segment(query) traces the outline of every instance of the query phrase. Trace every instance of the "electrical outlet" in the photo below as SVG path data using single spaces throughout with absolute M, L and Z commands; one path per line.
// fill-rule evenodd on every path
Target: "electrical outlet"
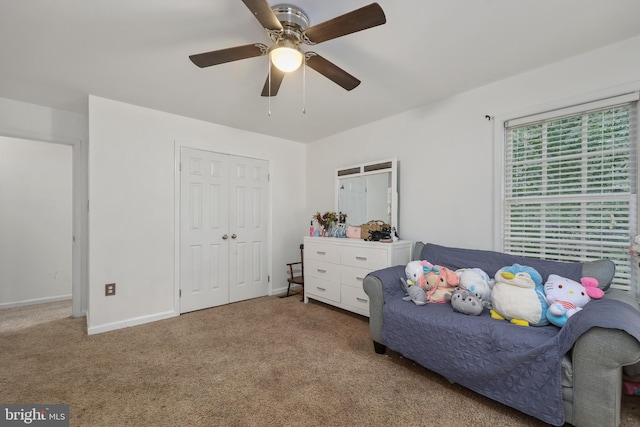
M 111 283 L 109 284 L 105 284 L 105 296 L 114 296 L 116 293 L 116 285 L 115 283 Z

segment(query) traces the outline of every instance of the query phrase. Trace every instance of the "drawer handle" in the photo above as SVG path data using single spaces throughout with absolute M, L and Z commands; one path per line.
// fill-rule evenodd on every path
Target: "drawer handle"
M 317 254 L 320 255 L 324 255 L 327 253 L 323 251 L 317 251 Z
M 319 269 L 316 270 L 320 273 L 326 273 L 326 270 L 322 269 L 317 268 Z
M 356 297 L 356 299 L 358 302 L 367 303 L 368 303 L 368 300 L 358 297 Z
M 365 261 L 367 260 L 367 257 L 360 256 L 356 256 L 356 260 Z
M 364 279 L 364 278 L 356 276 L 356 280 L 359 281 L 363 281 Z
M 325 292 L 323 291 L 326 291 L 326 288 L 321 288 L 323 287 L 316 286 L 317 290 Z

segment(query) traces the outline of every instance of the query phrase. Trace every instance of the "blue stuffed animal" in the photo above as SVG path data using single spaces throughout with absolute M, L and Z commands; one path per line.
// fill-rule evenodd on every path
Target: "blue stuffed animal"
M 543 326 L 549 324 L 546 314 L 549 307 L 545 298 L 541 275 L 532 267 L 515 264 L 508 267 L 504 267 L 495 274 L 495 284 L 492 290 L 491 297 L 493 308 L 491 312 L 492 319 L 507 320 L 514 324 L 524 326 Z

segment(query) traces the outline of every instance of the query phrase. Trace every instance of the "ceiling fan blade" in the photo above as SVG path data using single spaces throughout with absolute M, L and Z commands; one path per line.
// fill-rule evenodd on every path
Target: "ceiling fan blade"
M 269 91 L 269 76 L 267 76 L 261 95 L 261 96 L 265 97 L 272 96 L 276 96 L 278 92 L 280 86 L 286 73 L 280 70 L 272 64 L 270 69 L 271 79 L 271 88 Z
M 386 18 L 384 12 L 378 3 L 372 3 L 370 5 L 360 8 L 319 24 L 312 26 L 303 32 L 303 39 L 306 44 L 316 44 L 380 25 L 386 23 Z
M 353 89 L 358 86 L 361 82 L 356 78 L 331 62 L 313 52 L 307 52 L 306 65 L 323 75 L 348 91 Z
M 268 52 L 268 46 L 258 43 L 257 44 L 253 44 L 223 49 L 214 51 L 191 55 L 189 57 L 194 64 L 201 68 L 207 67 L 233 61 L 255 57 L 263 55 Z
M 249 9 L 264 28 L 268 30 L 281 30 L 283 29 L 282 25 L 273 12 L 271 7 L 266 0 L 242 0 L 245 5 Z

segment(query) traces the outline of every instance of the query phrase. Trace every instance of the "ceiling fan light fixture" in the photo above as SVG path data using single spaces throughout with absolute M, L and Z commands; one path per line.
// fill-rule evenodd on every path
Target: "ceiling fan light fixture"
M 269 53 L 271 62 L 279 69 L 284 72 L 291 72 L 296 70 L 301 66 L 303 59 L 303 54 L 294 43 L 284 40 L 272 48 Z

